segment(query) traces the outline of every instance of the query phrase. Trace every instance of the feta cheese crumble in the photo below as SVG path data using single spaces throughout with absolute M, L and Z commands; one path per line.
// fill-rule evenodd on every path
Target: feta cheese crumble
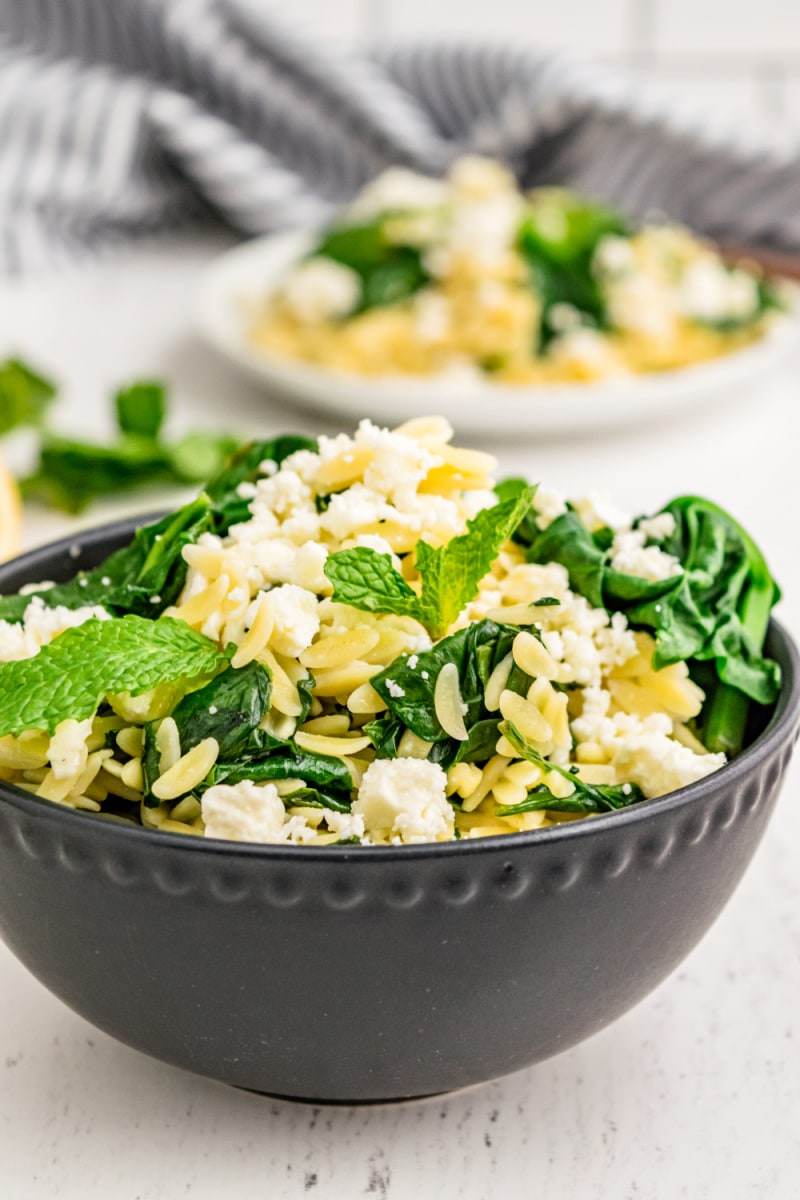
M 352 807 L 352 814 L 362 816 L 369 840 L 390 842 L 396 839 L 408 844 L 442 840 L 453 837 L 454 815 L 446 794 L 447 778 L 442 767 L 423 758 L 377 759 L 367 768 Z
M 234 785 L 219 784 L 208 789 L 202 797 L 202 814 L 207 837 L 247 842 L 263 842 L 268 843 L 280 840 L 286 814 L 283 802 L 273 783 L 257 784 L 247 779 Z
M 320 257 L 314 258 L 295 268 L 285 285 L 285 298 L 290 310 L 302 321 L 314 324 L 347 316 L 355 307 L 359 300 L 361 292 L 361 282 L 355 271 L 330 259 Z

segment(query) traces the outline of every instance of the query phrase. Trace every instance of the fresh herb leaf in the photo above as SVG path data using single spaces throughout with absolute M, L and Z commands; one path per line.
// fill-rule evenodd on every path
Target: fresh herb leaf
M 546 787 L 540 786 L 530 793 L 526 801 L 514 806 L 498 806 L 495 811 L 500 816 L 513 815 L 528 811 L 546 810 L 573 813 L 584 815 L 617 810 L 642 801 L 645 797 L 638 785 L 630 784 L 607 786 L 592 785 L 583 781 L 572 771 L 550 762 L 531 746 L 512 723 L 504 722 L 501 726 L 501 731 L 520 756 L 547 771 L 553 771 L 572 783 L 575 789 L 571 795 L 561 798 L 554 796 Z
M 97 498 L 139 487 L 175 482 L 168 455 L 158 442 L 150 438 L 127 433 L 111 446 L 104 446 L 46 433 L 41 440 L 38 467 L 34 473 L 21 481 L 23 496 L 71 513 L 81 512 Z
M 100 497 L 142 486 L 171 485 L 200 482 L 217 473 L 236 446 L 238 440 L 226 434 L 193 433 L 173 443 L 163 439 L 161 433 L 167 405 L 165 386 L 157 382 L 139 382 L 120 390 L 114 398 L 119 435 L 109 446 L 82 441 L 47 432 L 42 437 L 37 468 L 22 484 L 23 495 L 70 512 L 79 512 Z M 36 379 L 37 386 L 45 382 Z
M 421 620 L 424 606 L 416 593 L 393 566 L 389 555 L 380 553 L 368 547 L 357 547 L 328 555 L 324 569 L 326 575 L 334 587 L 333 599 L 338 602 L 346 603 L 363 611 L 411 616 Z
M 434 636 L 441 636 L 475 595 L 481 580 L 488 572 L 501 546 L 518 526 L 530 507 L 536 489 L 527 487 L 517 495 L 481 511 L 467 523 L 467 533 L 452 539 L 442 547 L 434 548 L 421 540 L 416 547 L 417 566 L 422 580 L 422 589 L 419 597 L 391 563 L 390 557 L 365 547 L 341 551 L 328 557 L 324 570 L 334 587 L 334 600 L 371 612 L 385 612 L 414 617 L 427 627 Z
M 130 615 L 105 621 L 92 620 L 63 632 L 32 658 L 0 664 L 0 735 L 35 729 L 53 732 L 62 719 L 82 720 L 92 715 L 105 695 L 123 692 L 138 696 L 161 683 L 185 680 L 188 686 L 212 675 L 228 661 L 212 641 L 181 621 L 168 618 L 153 621 Z
M 21 360 L 10 358 L 0 364 L 0 435 L 20 426 L 37 426 L 41 424 L 50 403 L 56 394 L 55 385 Z
M 118 427 L 121 433 L 137 435 L 145 438 L 156 439 L 162 427 L 166 413 L 166 392 L 163 382 L 138 382 L 120 390 L 114 399 Z
M 489 571 L 502 545 L 506 542 L 530 509 L 536 488 L 528 487 L 516 497 L 482 510 L 467 523 L 467 532 L 452 539 L 442 547 L 434 548 L 424 541 L 418 542 L 416 547 L 417 567 L 422 579 L 421 605 L 424 614 L 420 618 L 434 636 L 440 636 L 455 621 L 467 603 L 476 596 L 480 582 Z

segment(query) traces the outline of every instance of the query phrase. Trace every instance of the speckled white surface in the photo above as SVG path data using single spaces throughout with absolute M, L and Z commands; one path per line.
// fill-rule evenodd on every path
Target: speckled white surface
M 0 946 L 0 1194 L 10 1199 L 131 1200 L 290 1198 L 390 1197 L 394 1200 L 513 1200 L 530 1197 L 571 1200 L 796 1200 L 800 1184 L 800 762 L 790 773 L 777 814 L 745 880 L 714 928 L 677 973 L 635 1010 L 589 1042 L 533 1069 L 471 1091 L 419 1103 L 373 1108 L 314 1108 L 257 1097 L 198 1079 L 143 1057 L 100 1034 L 56 1001 Z M 308 416 L 279 413 L 190 339 L 186 314 L 199 271 L 215 247 L 207 246 L 168 245 L 45 284 L 0 287 L 0 354 L 23 352 L 61 378 L 66 390 L 60 418 L 66 428 L 86 434 L 106 423 L 101 392 L 136 375 L 165 373 L 175 384 L 176 425 L 225 423 L 243 431 L 321 428 Z M 634 508 L 647 509 L 682 491 L 703 491 L 736 511 L 761 542 L 787 594 L 780 613 L 796 634 L 800 631 L 800 556 L 798 552 L 800 393 L 794 367 L 753 396 L 737 398 L 680 424 L 591 442 L 495 447 L 504 466 L 569 490 L 607 487 Z M 71 525 L 40 513 L 27 522 L 27 544 L 43 541 Z M 93 523 L 126 509 L 119 504 L 85 518 Z

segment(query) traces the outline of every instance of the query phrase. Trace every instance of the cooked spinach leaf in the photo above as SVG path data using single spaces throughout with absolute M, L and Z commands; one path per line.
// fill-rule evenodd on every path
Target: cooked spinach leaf
M 332 229 L 321 240 L 311 256 L 328 258 L 356 272 L 361 279 L 361 296 L 355 312 L 363 312 L 375 307 L 391 304 L 411 296 L 428 282 L 431 277 L 423 265 L 421 253 L 417 247 L 398 244 L 385 237 L 385 217 L 366 224 Z
M 318 788 L 302 788 L 283 797 L 284 803 L 287 808 L 294 807 L 307 807 L 329 809 L 343 813 L 351 811 L 351 798 L 343 793 L 337 793 Z
M 372 678 L 371 683 L 387 705 L 388 711 L 365 727 L 375 746 L 378 757 L 396 757 L 399 741 L 406 729 L 432 744 L 428 758 L 446 767 L 455 762 L 481 762 L 495 754 L 499 714 L 487 711 L 484 700 L 485 688 L 492 671 L 509 652 L 519 629 L 484 619 L 440 640 L 428 651 L 399 659 Z M 438 674 L 447 663 L 455 663 L 459 672 L 459 685 L 468 737 L 466 741 L 459 741 L 449 736 L 439 723 L 435 710 L 434 691 Z M 522 672 L 518 672 L 517 686 L 522 695 L 532 681 Z
M 673 515 L 676 530 L 661 546 L 681 563 L 682 573 L 654 582 L 613 570 L 608 538 L 590 534 L 576 512 L 569 511 L 556 518 L 543 532 L 529 519 L 520 523 L 514 535 L 533 563 L 559 562 L 567 569 L 571 587 L 596 606 L 625 613 L 632 626 L 651 630 L 657 640 L 653 663 L 656 670 L 681 660 L 693 663 L 714 662 L 719 683 L 762 705 L 775 702 L 780 681 L 778 664 L 763 657 L 763 645 L 771 609 L 780 595 L 759 548 L 729 513 L 699 496 L 677 497 L 661 511 Z M 702 737 L 707 748 L 735 754 L 741 745 L 747 708 L 745 699 L 738 700 L 722 689 L 705 707 Z M 513 480 L 506 488 L 510 492 L 516 485 Z
M 233 759 L 245 750 L 268 710 L 271 691 L 271 677 L 268 668 L 256 662 L 239 669 L 228 667 L 204 686 L 185 695 L 170 714 L 177 725 L 181 751 L 185 753 L 207 737 L 217 739 L 220 759 Z M 160 756 L 156 741 L 156 724 L 148 722 L 145 727 L 145 746 L 143 761 L 146 805 L 156 807 L 160 803 L 152 794 L 152 786 L 160 772 Z
M 241 484 L 252 484 L 262 477 L 260 467 L 263 462 L 271 462 L 279 466 L 289 455 L 301 450 L 317 451 L 317 442 L 300 435 L 285 435 L 269 440 L 251 441 L 237 449 L 214 477 L 207 483 L 205 491 L 213 506 L 215 532 L 225 534 L 231 526 L 249 520 L 250 497 L 238 495 Z
M 233 784 L 246 780 L 261 782 L 279 779 L 298 778 L 318 787 L 329 788 L 349 793 L 353 787 L 353 781 L 347 766 L 341 759 L 316 754 L 302 750 L 291 740 L 261 757 L 247 757 L 247 751 L 235 761 L 217 761 L 204 784 L 204 788 L 220 783 Z
M 228 668 L 199 690 L 186 694 L 171 714 L 178 728 L 181 749 L 183 753 L 208 737 L 214 737 L 219 745 L 219 757 L 223 759 L 233 758 L 245 750 L 252 733 L 257 729 L 268 710 L 271 692 L 271 677 L 268 668 L 257 662 L 253 662 L 239 669 Z
M 154 523 L 138 529 L 130 544 L 116 551 L 97 567 L 87 572 L 79 572 L 73 579 L 40 592 L 0 597 L 0 619 L 20 621 L 33 595 L 38 595 L 47 607 L 61 605 L 73 609 L 86 605 L 102 605 L 115 615 L 133 613 L 146 617 L 156 617 L 177 599 L 185 581 L 186 565 L 182 557 L 183 547 L 211 528 L 212 513 L 207 499 L 202 497 Z
M 593 255 L 601 238 L 610 234 L 625 235 L 627 228 L 620 214 L 600 204 L 587 201 L 571 193 L 556 188 L 540 192 L 530 205 L 519 234 L 519 248 L 527 263 L 532 283 L 542 300 L 540 346 L 544 349 L 559 331 L 551 318 L 556 305 L 567 304 L 579 311 L 590 324 L 605 329 L 609 323 L 603 291 L 592 270 Z
M 525 801 L 513 806 L 498 806 L 495 810 L 498 816 L 516 815 L 528 811 L 546 810 L 584 815 L 612 811 L 640 802 L 645 798 L 637 784 L 609 785 L 592 785 L 582 781 L 574 771 L 554 764 L 545 759 L 519 732 L 513 724 L 503 721 L 501 731 L 520 756 L 548 771 L 553 771 L 569 781 L 575 789 L 568 797 L 557 797 L 543 784 L 531 791 Z

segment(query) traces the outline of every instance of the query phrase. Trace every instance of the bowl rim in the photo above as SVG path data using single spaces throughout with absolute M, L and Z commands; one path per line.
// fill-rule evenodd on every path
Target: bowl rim
M 506 853 L 515 848 L 533 850 L 537 847 L 565 847 L 611 829 L 639 826 L 653 817 L 693 805 L 712 789 L 741 781 L 774 753 L 779 746 L 789 742 L 800 724 L 800 651 L 785 626 L 773 617 L 767 634 L 782 659 L 782 685 L 772 714 L 764 730 L 733 761 L 685 787 L 619 810 L 545 828 L 480 838 L 405 845 L 309 846 L 281 843 L 251 843 L 159 831 L 110 821 L 97 822 L 97 814 L 85 812 L 33 795 L 0 779 L 0 802 L 36 819 L 43 816 L 57 823 L 66 820 L 68 828 L 92 830 L 122 845 L 157 846 L 185 853 L 287 864 L 314 861 L 341 863 L 351 861 L 378 863 L 471 856 L 493 850 Z M 96 548 L 134 531 L 164 514 L 149 512 L 81 530 L 28 551 L 0 564 L 0 595 L 7 594 L 3 589 L 5 575 L 65 553 L 77 560 L 75 548 Z

